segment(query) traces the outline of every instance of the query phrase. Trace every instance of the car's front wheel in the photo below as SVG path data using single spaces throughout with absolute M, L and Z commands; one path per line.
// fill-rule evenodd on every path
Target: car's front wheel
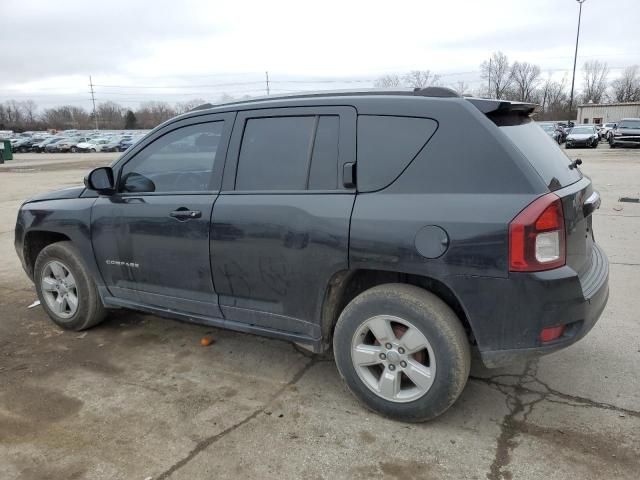
M 418 422 L 433 419 L 448 409 L 460 395 L 467 381 L 470 365 L 469 343 L 463 327 L 455 313 L 437 296 L 421 288 L 403 284 L 389 284 L 372 288 L 359 295 L 347 305 L 341 314 L 335 329 L 333 343 L 336 364 L 341 375 L 351 392 L 369 408 L 383 415 L 403 421 Z
M 54 323 L 65 329 L 79 331 L 95 326 L 105 318 L 106 311 L 99 297 L 96 286 L 85 266 L 78 251 L 71 242 L 58 242 L 45 247 L 39 254 L 35 262 L 34 277 L 37 293 L 42 306 Z

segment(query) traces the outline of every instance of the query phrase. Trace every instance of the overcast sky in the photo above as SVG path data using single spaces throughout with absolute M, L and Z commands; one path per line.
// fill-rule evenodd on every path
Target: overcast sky
M 223 92 L 234 96 L 265 94 L 264 73 L 268 69 L 273 93 L 309 89 L 369 87 L 378 75 L 427 68 L 440 74 L 445 85 L 464 80 L 474 89 L 479 87 L 479 66 L 493 51 L 502 50 L 511 60 L 530 61 L 558 77 L 571 74 L 578 10 L 576 0 L 425 0 L 414 2 L 299 1 L 185 1 L 145 0 L 61 1 L 0 0 L 0 99 L 34 99 L 42 108 L 67 103 L 90 107 L 88 77 L 92 75 L 98 101 L 114 100 L 128 107 L 146 100 L 184 101 L 198 97 L 215 102 Z M 612 78 L 626 66 L 640 62 L 640 0 L 585 0 L 578 63 L 596 59 L 609 63 Z M 579 71 L 575 83 L 581 84 Z

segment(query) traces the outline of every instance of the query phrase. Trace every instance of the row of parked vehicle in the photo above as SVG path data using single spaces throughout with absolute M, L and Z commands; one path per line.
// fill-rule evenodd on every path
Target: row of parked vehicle
M 74 130 L 54 134 L 34 132 L 26 132 L 10 139 L 12 151 L 16 153 L 25 153 L 29 152 L 42 153 L 113 152 L 123 152 L 147 133 L 138 131 L 134 133 L 126 132 L 82 132 Z
M 566 148 L 583 147 L 596 148 L 600 141 L 607 141 L 611 148 L 622 147 L 640 146 L 640 119 L 636 118 L 627 118 L 617 122 L 607 123 L 600 125 L 591 125 L 587 124 L 577 125 L 563 123 L 549 122 L 540 122 L 539 125 L 551 138 L 559 144 L 566 143 Z

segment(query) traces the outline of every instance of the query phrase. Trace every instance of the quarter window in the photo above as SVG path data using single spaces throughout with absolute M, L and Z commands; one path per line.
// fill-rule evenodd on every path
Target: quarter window
M 197 192 L 209 190 L 213 168 L 222 131 L 223 121 L 217 121 L 187 126 L 174 130 L 156 140 L 141 151 L 131 160 L 124 165 L 121 177 L 121 190 L 125 192 Z

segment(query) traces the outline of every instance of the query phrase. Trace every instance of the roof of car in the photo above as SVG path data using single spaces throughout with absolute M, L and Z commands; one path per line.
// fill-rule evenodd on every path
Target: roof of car
M 236 106 L 240 109 L 246 109 L 254 106 L 277 106 L 281 103 L 291 107 L 291 101 L 320 99 L 325 100 L 338 97 L 377 97 L 382 98 L 399 97 L 430 98 L 444 100 L 449 99 L 457 101 L 464 99 L 475 105 L 483 113 L 516 112 L 527 115 L 534 112 L 538 105 L 530 103 L 471 97 L 463 97 L 453 90 L 445 87 L 428 87 L 424 88 L 365 89 L 351 90 L 330 90 L 256 97 L 249 99 L 217 104 L 206 103 L 195 108 L 180 117 L 181 118 L 204 113 L 208 110 L 228 110 Z

